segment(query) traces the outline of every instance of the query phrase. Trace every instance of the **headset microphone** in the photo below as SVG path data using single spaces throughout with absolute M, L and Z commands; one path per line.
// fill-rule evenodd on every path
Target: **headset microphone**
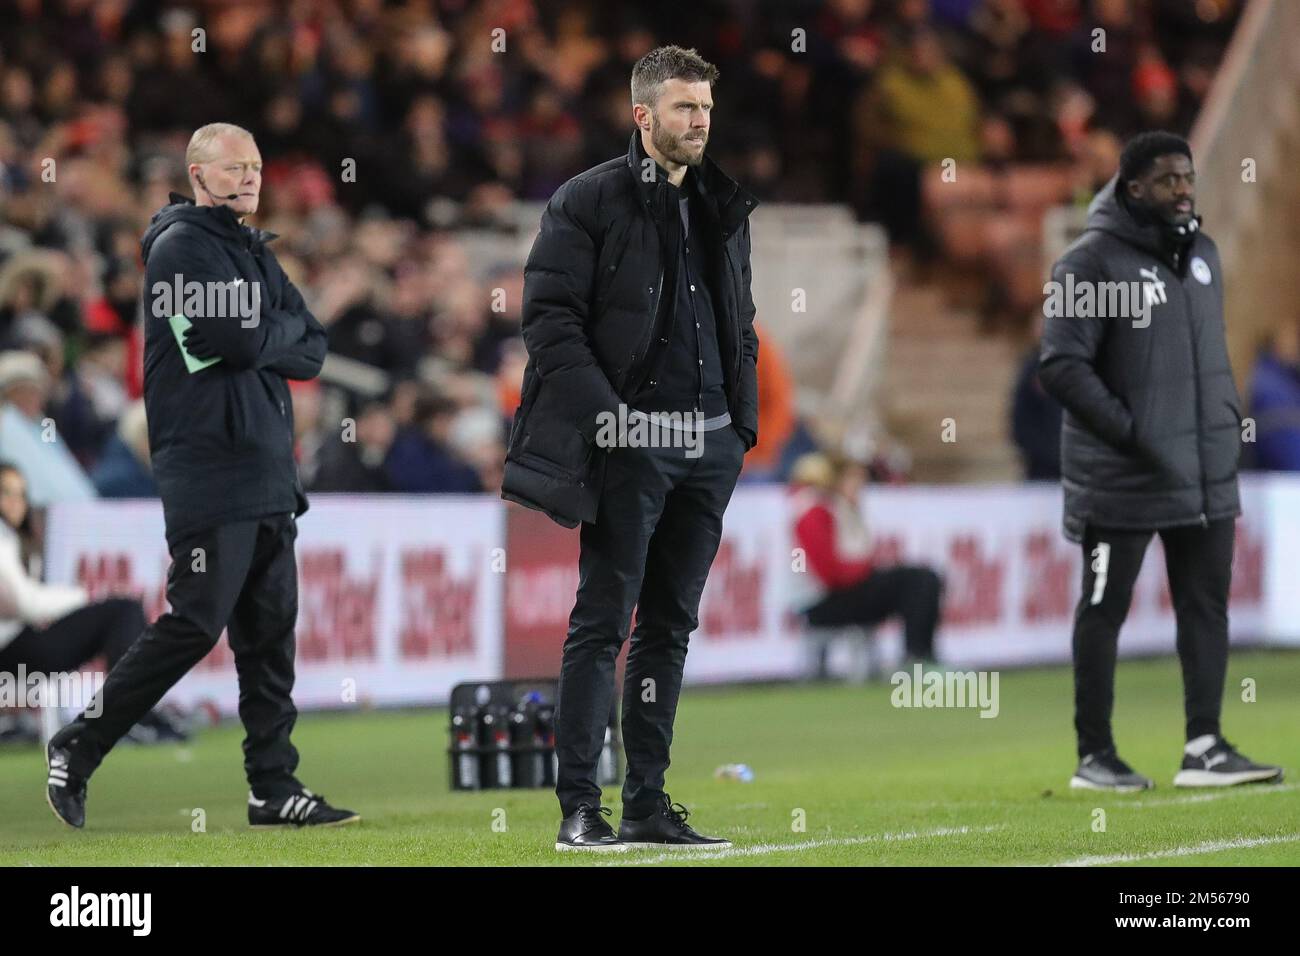
M 235 193 L 223 196 L 218 196 L 212 193 L 206 184 L 201 174 L 195 174 L 201 186 L 209 195 L 212 199 L 223 199 L 227 201 L 232 201 L 239 198 L 239 194 Z

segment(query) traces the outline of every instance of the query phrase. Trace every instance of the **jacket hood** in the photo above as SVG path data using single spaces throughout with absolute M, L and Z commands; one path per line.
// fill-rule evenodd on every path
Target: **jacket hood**
M 173 192 L 169 194 L 170 203 L 155 213 L 141 240 L 142 255 L 146 263 L 154 243 L 175 222 L 190 222 L 208 231 L 220 239 L 239 243 L 250 249 L 276 238 L 276 234 L 242 224 L 234 212 L 226 206 L 198 206 L 189 198 Z
M 1118 173 L 1095 196 L 1088 207 L 1086 229 L 1110 233 L 1130 244 L 1165 259 L 1177 244 L 1193 241 L 1200 228 L 1201 216 L 1196 216 L 1185 226 L 1173 228 L 1154 222 L 1143 222 L 1133 214 L 1118 193 Z

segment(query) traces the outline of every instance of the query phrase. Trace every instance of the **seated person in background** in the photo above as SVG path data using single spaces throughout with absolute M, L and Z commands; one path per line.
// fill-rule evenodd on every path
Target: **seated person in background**
M 57 433 L 55 421 L 46 415 L 45 407 L 49 397 L 51 384 L 46 366 L 35 354 L 20 350 L 0 351 L 0 459 L 16 463 L 32 481 L 31 499 L 34 506 L 41 507 L 57 502 L 96 498 L 96 490 L 63 441 L 53 440 Z
M 850 625 L 873 626 L 896 614 L 902 618 L 908 662 L 934 663 L 933 639 L 940 615 L 941 578 L 932 568 L 918 566 L 875 567 L 870 556 L 870 539 L 858 504 L 867 480 L 867 466 L 844 455 L 815 453 L 803 456 L 795 465 L 791 477 L 796 542 L 806 555 L 807 571 L 797 576 L 804 582 L 803 605 L 808 624 L 816 628 Z
M 105 498 L 158 498 L 157 486 L 152 474 L 144 403 L 141 399 L 132 403 L 121 417 L 114 434 L 107 443 L 91 475 L 91 479 L 100 495 Z
M 139 600 L 118 596 L 91 602 L 84 587 L 43 583 L 29 576 L 22 557 L 24 539 L 28 531 L 28 504 L 24 476 L 15 466 L 0 461 L 0 673 L 17 674 L 20 665 L 29 673 L 48 674 L 74 672 L 94 658 L 103 656 L 107 672 L 144 630 L 144 614 Z M 128 738 L 140 742 L 188 739 L 186 733 L 159 711 L 150 712 L 130 733 Z
M 1256 419 L 1255 467 L 1267 471 L 1300 471 L 1300 319 L 1285 324 L 1276 331 L 1268 347 L 1258 355 L 1251 378 L 1250 413 Z

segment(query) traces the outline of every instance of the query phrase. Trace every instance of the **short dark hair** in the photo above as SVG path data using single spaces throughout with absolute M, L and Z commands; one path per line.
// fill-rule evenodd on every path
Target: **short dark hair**
M 1131 181 L 1145 174 L 1158 157 L 1166 155 L 1180 153 L 1192 160 L 1192 152 L 1189 144 L 1183 137 L 1167 131 L 1148 131 L 1136 135 L 1126 143 L 1121 154 L 1119 166 L 1119 178 L 1121 182 Z
M 663 83 L 671 79 L 681 79 L 691 82 L 706 81 L 712 86 L 720 75 L 717 67 L 702 58 L 694 48 L 688 49 L 673 45 L 656 48 L 643 55 L 633 68 L 631 79 L 631 94 L 633 103 L 653 107 L 660 94 Z
M 416 400 L 413 411 L 413 421 L 419 428 L 426 428 L 438 418 L 454 416 L 460 408 L 454 400 L 442 394 L 434 392 L 425 394 Z

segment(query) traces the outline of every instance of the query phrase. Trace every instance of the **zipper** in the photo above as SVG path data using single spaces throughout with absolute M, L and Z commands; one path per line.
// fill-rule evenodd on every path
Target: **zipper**
M 734 381 L 738 390 L 742 363 L 743 351 L 743 344 L 741 333 L 740 313 L 742 306 L 742 290 L 739 270 L 733 267 L 731 270 L 735 292 L 736 303 L 734 315 L 734 341 L 736 353 Z M 724 238 L 724 255 L 729 264 L 734 260 Z
M 655 305 L 651 312 L 646 331 L 637 345 L 637 350 L 631 353 L 627 370 L 620 379 L 618 390 L 621 391 L 632 374 L 639 352 L 644 358 L 646 348 L 655 328 L 662 301 L 662 293 L 664 274 L 664 269 L 661 261 L 657 282 L 657 288 Z
M 1208 506 L 1208 491 L 1206 483 L 1204 460 L 1201 445 L 1202 428 L 1201 385 L 1199 371 L 1199 362 L 1197 354 L 1197 340 L 1192 312 L 1191 302 L 1181 277 L 1175 271 L 1174 278 L 1178 279 L 1178 286 L 1183 298 L 1187 318 L 1194 384 L 1196 431 L 1196 449 L 1201 489 L 1201 509 L 1199 520 L 1202 527 L 1209 527 L 1206 513 Z

